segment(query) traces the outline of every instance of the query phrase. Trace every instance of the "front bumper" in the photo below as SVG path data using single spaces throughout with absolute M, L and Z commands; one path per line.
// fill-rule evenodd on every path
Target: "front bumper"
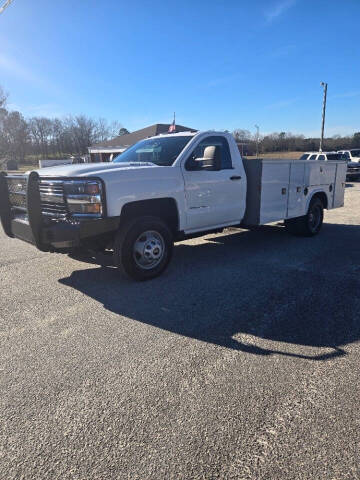
M 39 178 L 37 172 L 33 172 L 28 176 L 27 187 L 27 213 L 14 216 L 9 199 L 9 194 L 6 179 L 6 174 L 0 173 L 0 215 L 1 223 L 6 234 L 10 237 L 15 237 L 32 244 L 42 251 L 64 250 L 84 245 L 88 246 L 116 231 L 119 226 L 119 217 L 102 218 L 77 220 L 71 218 L 59 219 L 44 218 L 41 209 L 41 203 L 38 184 Z
M 40 229 L 40 234 L 38 240 L 40 248 L 36 240 L 30 224 L 28 220 L 19 218 L 12 219 L 10 224 L 11 236 L 35 245 L 43 251 L 60 250 L 65 250 L 84 245 L 89 246 L 91 242 L 102 237 L 107 234 L 116 231 L 119 225 L 119 219 L 115 217 L 104 219 L 95 219 L 87 222 L 83 221 L 74 223 L 69 221 L 57 221 L 42 225 Z

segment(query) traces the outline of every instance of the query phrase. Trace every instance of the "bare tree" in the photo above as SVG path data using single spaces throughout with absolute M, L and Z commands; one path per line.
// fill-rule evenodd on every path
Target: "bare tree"
M 44 159 L 48 154 L 48 148 L 50 141 L 51 136 L 53 129 L 52 121 L 45 117 L 32 117 L 28 122 L 30 133 L 35 143 L 38 147 Z
M 2 134 L 6 150 L 6 154 L 12 159 L 19 161 L 23 161 L 26 153 L 29 137 L 28 124 L 20 113 L 15 111 L 16 112 L 11 112 L 4 118 Z
M 103 118 L 99 118 L 96 123 L 95 131 L 96 141 L 101 142 L 102 142 L 108 139 L 109 135 L 109 128 L 107 120 Z
M 6 106 L 6 104 L 8 96 L 4 91 L 0 85 L 0 109 L 4 109 Z
M 99 118 L 96 122 L 95 130 L 94 134 L 95 136 L 94 140 L 97 144 L 97 142 L 102 142 L 109 139 L 116 137 L 119 133 L 119 128 L 121 131 L 121 124 L 117 121 L 113 121 L 109 123 L 105 118 Z
M 237 142 L 245 142 L 251 140 L 251 134 L 249 130 L 243 129 L 235 129 L 232 133 L 232 134 Z

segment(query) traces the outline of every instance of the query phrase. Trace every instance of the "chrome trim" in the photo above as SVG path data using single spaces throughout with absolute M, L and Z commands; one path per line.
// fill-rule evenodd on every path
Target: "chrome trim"
M 89 214 L 75 213 L 71 213 L 71 217 L 76 218 L 80 218 L 78 219 L 85 218 L 102 218 L 102 214 Z
M 43 183 L 52 185 L 53 184 L 63 184 L 64 182 L 64 180 L 56 180 L 48 179 L 50 180 L 46 179 L 46 180 L 40 177 L 40 186 Z
M 66 195 L 67 202 L 70 204 L 101 204 L 101 196 L 99 195 L 79 194 L 80 195 L 73 194 L 69 194 L 71 195 Z
M 46 193 L 41 192 L 40 195 L 40 196 L 42 203 L 51 203 L 59 205 L 65 205 L 64 199 L 63 195 L 50 193 Z

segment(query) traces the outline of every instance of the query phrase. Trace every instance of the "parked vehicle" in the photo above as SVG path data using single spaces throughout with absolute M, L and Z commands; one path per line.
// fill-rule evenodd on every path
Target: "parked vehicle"
M 347 167 L 346 180 L 360 179 L 360 163 L 348 161 L 349 156 L 345 155 L 343 151 L 339 152 L 305 152 L 302 156 L 301 154 L 300 160 L 312 160 L 333 161 L 337 161 L 342 160 L 347 162 Z
M 347 168 L 346 179 L 349 180 L 359 180 L 360 178 L 360 163 L 356 162 L 348 162 L 347 164 Z
M 347 162 L 347 180 L 360 180 L 360 149 L 354 149 L 352 150 L 344 150 L 337 152 L 342 155 L 343 159 Z
M 28 172 L 24 175 L 0 175 L 0 214 L 3 227 L 7 235 L 33 243 L 41 250 L 66 252 L 74 248 L 113 249 L 114 263 L 134 279 L 141 280 L 152 278 L 160 274 L 170 262 L 174 242 L 231 226 L 251 227 L 285 219 L 285 228 L 294 235 L 313 236 L 320 231 L 323 221 L 323 210 L 343 207 L 346 167 L 346 162 L 340 161 L 327 162 L 274 159 L 242 159 L 233 137 L 228 132 L 190 132 L 156 136 L 143 140 L 132 146 L 110 163 L 89 164 L 55 167 Z
M 338 153 L 343 155 L 348 162 L 360 163 L 360 149 L 353 149 L 351 150 L 346 150 L 338 151 Z
M 344 160 L 346 159 L 342 158 L 342 154 L 338 152 L 306 152 L 298 159 L 303 160 L 315 160 L 328 161 L 326 160 L 333 161 Z

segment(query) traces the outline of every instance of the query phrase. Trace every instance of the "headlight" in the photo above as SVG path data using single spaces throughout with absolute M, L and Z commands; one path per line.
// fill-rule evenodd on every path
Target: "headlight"
M 76 180 L 72 181 L 64 181 L 64 193 L 69 211 L 73 216 L 101 217 L 103 213 L 102 190 L 102 186 L 100 182 L 95 180 Z

